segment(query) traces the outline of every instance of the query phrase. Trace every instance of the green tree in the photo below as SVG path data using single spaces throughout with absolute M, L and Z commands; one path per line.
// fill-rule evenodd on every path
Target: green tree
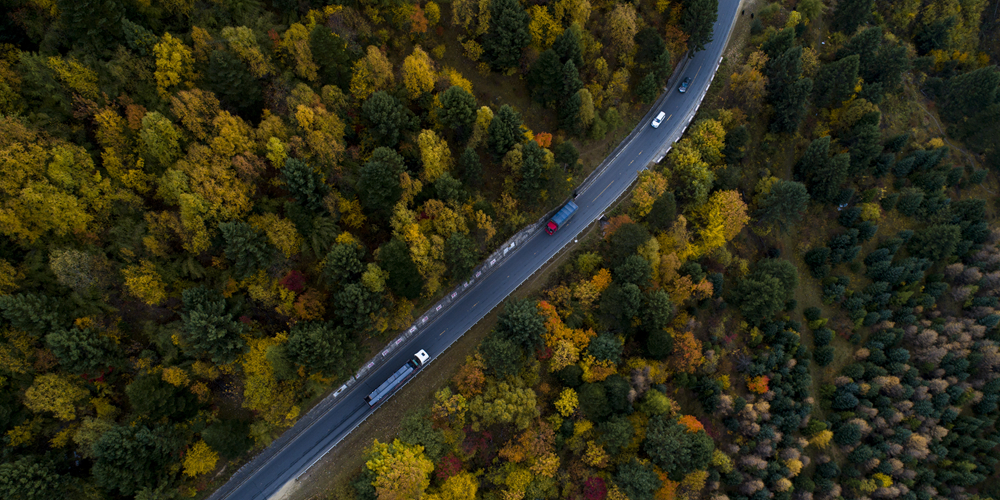
M 263 95 L 261 85 L 244 62 L 230 52 L 223 50 L 214 50 L 211 54 L 205 77 L 205 82 L 208 89 L 215 93 L 219 100 L 231 107 L 240 110 L 241 114 L 248 113 L 263 100 Z
M 647 260 L 639 255 L 631 255 L 625 259 L 622 263 L 614 267 L 613 273 L 614 281 L 619 284 L 630 283 L 635 284 L 641 287 L 648 287 L 652 278 L 652 268 Z
M 429 411 L 426 407 L 422 410 L 409 411 L 403 420 L 399 435 L 401 441 L 413 445 L 423 446 L 425 455 L 432 460 L 436 462 L 440 460 L 448 449 L 443 432 L 434 425 Z
M 545 150 L 534 141 L 528 141 L 524 143 L 522 150 L 522 162 L 519 173 L 520 175 L 520 180 L 518 184 L 518 194 L 521 201 L 524 205 L 531 205 L 537 198 L 545 184 L 546 179 L 545 158 Z
M 632 223 L 633 224 L 625 224 L 620 227 L 612 234 L 608 240 L 608 256 L 611 264 L 616 267 L 622 264 L 630 256 L 636 254 L 639 246 L 644 244 L 652 237 L 648 230 L 641 225 Z
M 780 179 L 770 186 L 770 190 L 757 200 L 757 209 L 752 216 L 765 226 L 775 227 L 782 232 L 787 231 L 791 225 L 796 224 L 800 221 L 807 206 L 810 198 L 805 186 L 802 183 Z
M 523 141 L 522 118 L 511 106 L 504 104 L 500 108 L 490 123 L 488 130 L 487 146 L 491 154 L 497 159 L 501 158 L 515 145 Z M 506 0 L 496 0 L 499 1 L 508 1 Z
M 577 136 L 582 130 L 582 124 L 579 118 L 582 105 L 582 93 L 576 93 L 562 101 L 558 108 L 557 112 L 560 128 Z
M 147 159 L 155 162 L 162 168 L 172 167 L 177 158 L 181 155 L 179 141 L 181 137 L 180 133 L 168 118 L 157 112 L 148 112 L 142 119 L 142 127 L 139 132 L 139 136 L 142 142 L 142 149 Z
M 816 96 L 815 103 L 819 106 L 839 107 L 840 103 L 850 98 L 854 91 L 857 82 L 860 58 L 856 53 L 845 57 L 834 62 L 822 65 L 816 75 L 814 92 Z
M 746 147 L 750 139 L 750 135 L 748 130 L 745 125 L 740 125 L 727 130 L 724 142 L 724 146 L 721 153 L 727 164 L 734 165 L 740 162 L 746 156 Z
M 809 189 L 811 195 L 819 201 L 828 202 L 834 202 L 840 191 L 840 187 L 847 178 L 850 160 L 848 154 L 843 153 L 831 158 L 829 154 L 831 140 L 828 135 L 812 141 L 804 154 L 796 164 L 795 171 L 798 178 L 802 178 Z
M 329 187 L 323 181 L 322 176 L 306 163 L 294 158 L 287 158 L 281 172 L 282 178 L 290 194 L 294 198 L 296 203 L 314 213 L 319 213 L 324 210 L 323 199 L 330 191 Z
M 616 365 L 621 362 L 621 357 L 623 350 L 623 342 L 614 335 L 608 332 L 604 332 L 592 338 L 587 348 L 587 353 L 591 355 L 596 359 L 600 361 L 611 361 Z
M 467 147 L 462 153 L 459 159 L 459 165 L 461 169 L 461 176 L 463 181 L 468 185 L 472 187 L 478 187 L 482 182 L 482 169 L 479 154 L 472 148 Z
M 54 330 L 62 328 L 64 323 L 56 301 L 49 297 L 41 294 L 28 293 L 0 296 L 0 310 L 5 318 L 14 328 L 25 332 L 37 337 L 41 337 Z
M 665 230 L 670 228 L 673 224 L 676 218 L 677 212 L 676 201 L 673 193 L 668 191 L 659 196 L 644 220 L 652 230 Z
M 530 68 L 527 77 L 527 83 L 533 99 L 537 102 L 547 105 L 556 101 L 561 93 L 562 83 L 562 78 L 560 58 L 553 48 L 542 52 Z
M 503 335 L 493 330 L 483 341 L 479 347 L 479 351 L 483 356 L 485 366 L 488 372 L 499 379 L 515 374 L 520 371 L 524 355 L 522 351 L 516 343 L 510 340 Z
M 112 42 L 123 35 L 122 22 L 125 18 L 125 4 L 118 0 L 85 0 L 76 2 L 68 0 L 59 0 L 55 3 L 58 7 L 59 20 L 65 39 L 76 46 L 85 48 L 90 52 L 98 54 L 105 52 Z
M 594 421 L 602 421 L 609 415 L 611 411 L 603 385 L 599 383 L 584 383 L 578 390 L 578 398 L 581 410 L 588 419 Z
M 167 416 L 170 420 L 183 421 L 194 416 L 198 409 L 196 396 L 184 387 L 176 387 L 162 380 L 159 374 L 142 373 L 124 388 L 132 409 L 137 416 L 144 417 L 150 421 L 156 421 Z
M 58 473 L 55 466 L 51 461 L 32 456 L 23 456 L 16 460 L 0 464 L 0 497 L 9 499 L 28 500 L 50 500 L 62 497 L 62 487 L 67 478 Z
M 454 232 L 445 243 L 445 256 L 451 278 L 458 280 L 462 280 L 470 275 L 472 270 L 479 262 L 479 258 L 475 242 L 467 235 L 460 232 Z
M 938 224 L 917 231 L 906 245 L 912 256 L 926 258 L 932 261 L 937 261 L 953 255 L 961 238 L 961 229 L 958 225 L 948 224 Z
M 396 295 L 410 299 L 418 297 L 423 287 L 423 280 L 412 258 L 406 243 L 396 237 L 379 247 L 378 254 L 378 260 L 382 268 L 389 272 L 389 276 L 386 281 L 389 287 Z
M 689 35 L 688 44 L 692 54 L 688 57 L 693 57 L 694 53 L 705 49 L 705 45 L 712 41 L 714 23 L 717 19 L 718 0 L 686 0 L 681 19 L 681 26 L 684 32 Z
M 656 330 L 649 334 L 647 341 L 647 350 L 653 359 L 666 359 L 673 351 L 673 338 L 668 330 Z
M 562 67 L 562 72 L 561 101 L 564 101 L 576 95 L 583 87 L 583 83 L 579 76 L 578 68 L 572 60 L 567 60 Z
M 643 329 L 652 335 L 655 332 L 661 331 L 668 326 L 675 312 L 675 307 L 666 291 L 662 289 L 652 291 L 648 294 L 644 310 L 643 321 Z
M 410 119 L 404 106 L 394 97 L 384 91 L 378 91 L 371 95 L 364 103 L 361 110 L 361 117 L 369 125 L 366 129 L 369 135 L 377 146 L 394 147 L 398 144 L 403 130 L 410 128 Z
M 536 300 L 526 299 L 509 299 L 504 306 L 504 310 L 500 315 L 497 321 L 496 331 L 504 338 L 509 340 L 518 346 L 531 351 L 541 346 L 543 342 L 542 335 L 546 332 L 544 319 L 538 312 Z
M 353 65 L 356 58 L 348 47 L 348 43 L 322 24 L 317 24 L 310 33 L 309 43 L 314 62 L 319 66 L 319 74 L 321 82 L 335 85 L 345 92 L 349 92 Z
M 666 45 L 663 38 L 659 33 L 656 28 L 648 26 L 638 31 L 634 37 L 635 45 L 637 49 L 635 57 L 636 64 L 644 68 L 655 63 L 657 59 L 666 50 Z
M 629 461 L 619 465 L 614 476 L 615 482 L 619 485 L 630 500 L 653 500 L 655 491 L 661 487 L 662 483 L 652 465 L 639 462 L 637 458 L 633 457 Z
M 566 141 L 559 144 L 553 148 L 554 158 L 556 163 L 571 171 L 575 169 L 579 158 L 579 152 L 572 143 Z
M 706 163 L 701 160 L 676 164 L 673 172 L 675 189 L 675 193 L 683 204 L 688 207 L 700 207 L 706 203 L 715 178 L 714 174 Z
M 244 279 L 254 274 L 258 270 L 266 268 L 270 263 L 275 252 L 268 242 L 265 234 L 244 221 L 233 221 L 220 224 L 219 228 L 225 241 L 225 252 L 227 259 L 231 262 L 234 273 L 238 279 Z
M 395 206 L 399 201 L 402 195 L 402 188 L 400 182 L 400 176 L 405 170 L 404 160 L 399 154 L 387 147 L 379 147 L 374 150 L 370 159 L 362 166 L 358 183 L 358 191 L 362 204 L 370 214 L 384 220 L 388 220 Z
M 345 377 L 361 360 L 360 352 L 349 331 L 342 327 L 338 327 L 328 322 L 308 321 L 295 323 L 290 330 L 287 351 L 289 358 L 296 363 L 316 372 L 320 372 L 326 376 L 341 378 Z
M 232 313 L 226 313 L 226 301 L 218 292 L 200 287 L 187 288 L 182 292 L 183 308 L 181 315 L 184 325 L 185 338 L 190 348 L 196 353 L 208 352 L 214 362 L 220 364 L 232 362 L 236 357 L 245 352 L 248 346 L 242 336 L 244 332 L 244 324 L 234 320 Z
M 769 65 L 768 99 L 774 105 L 774 114 L 772 118 L 771 127 L 772 132 L 781 133 L 794 133 L 798 128 L 804 114 L 807 101 L 812 90 L 813 82 L 810 78 L 801 78 L 801 58 L 802 50 L 801 46 L 796 45 L 780 56 L 773 65 Z
M 994 66 L 988 66 L 950 78 L 946 85 L 946 100 L 944 117 L 948 120 L 954 122 L 959 122 L 967 117 L 971 118 L 977 114 L 990 103 L 997 102 L 998 89 L 1000 85 L 1000 71 Z
M 603 445 L 608 453 L 612 455 L 617 455 L 621 449 L 627 446 L 631 441 L 635 433 L 635 429 L 630 420 L 623 416 L 619 415 L 599 424 L 598 427 L 601 433 L 600 441 Z
M 934 50 L 947 48 L 950 37 L 950 32 L 955 26 L 958 20 L 956 16 L 949 16 L 942 19 L 938 19 L 926 25 L 915 35 L 913 40 L 919 55 L 923 56 Z
M 601 294 L 600 311 L 614 319 L 622 330 L 630 334 L 634 333 L 633 321 L 641 312 L 644 298 L 642 292 L 636 284 L 626 283 L 622 285 L 613 284 Z
M 688 473 L 703 469 L 708 465 L 715 447 L 711 438 L 703 431 L 689 432 L 687 427 L 681 424 L 673 417 L 665 415 L 659 415 L 650 419 L 645 441 L 643 447 L 654 463 L 660 466 L 672 480 L 679 481 Z
M 794 28 L 789 27 L 773 33 L 761 46 L 761 50 L 767 55 L 769 64 L 766 66 L 770 69 L 780 56 L 795 45 L 795 32 Z
M 646 74 L 646 76 L 641 79 L 635 89 L 635 94 L 643 103 L 648 104 L 653 102 L 656 98 L 660 87 L 657 81 L 656 73 L 651 72 Z
M 335 311 L 345 327 L 360 332 L 367 332 L 371 326 L 373 315 L 383 307 L 384 297 L 379 293 L 369 289 L 360 283 L 352 283 L 340 287 L 334 294 Z
M 458 137 L 464 138 L 471 132 L 476 116 L 477 107 L 475 97 L 464 89 L 458 86 L 452 86 L 440 95 L 441 108 L 438 115 L 442 125 L 455 131 Z
M 750 274 L 739 282 L 733 293 L 732 302 L 738 305 L 741 312 L 750 323 L 760 323 L 770 318 L 779 311 L 783 309 L 786 302 L 793 297 L 798 283 L 797 271 L 793 265 L 784 259 L 765 259 L 757 263 Z
M 238 458 L 252 447 L 253 441 L 250 435 L 250 424 L 247 420 L 233 419 L 221 419 L 208 426 L 201 434 L 202 439 L 214 450 L 221 454 L 225 458 L 231 460 Z
M 834 13 L 832 25 L 833 29 L 849 35 L 853 34 L 859 26 L 866 24 L 869 20 L 874 6 L 874 0 L 843 0 L 838 2 Z
M 96 458 L 91 473 L 99 486 L 108 490 L 116 491 L 123 495 L 130 496 L 143 487 L 157 484 L 167 478 L 169 467 L 175 460 L 175 453 L 184 443 L 166 427 L 150 428 L 143 424 L 117 426 L 102 435 L 92 447 Z
M 91 329 L 83 330 L 75 327 L 68 329 L 61 329 L 48 334 L 45 338 L 48 347 L 59 360 L 62 367 L 69 372 L 80 374 L 95 374 L 119 363 L 121 355 L 120 350 L 113 340 Z
M 559 63 L 563 64 L 568 61 L 573 61 L 577 68 L 584 68 L 583 54 L 581 44 L 580 25 L 573 24 L 559 35 L 553 43 L 552 48 L 559 58 Z
M 461 203 L 466 200 L 467 194 L 463 188 L 461 181 L 452 177 L 449 172 L 444 172 L 434 183 L 434 189 L 439 199 L 446 202 L 456 202 Z
M 852 127 L 849 133 L 841 135 L 841 144 L 848 147 L 850 159 L 849 177 L 859 177 L 869 172 L 871 162 L 881 154 L 882 150 L 880 127 L 881 113 L 876 110 L 865 114 Z
M 506 70 L 516 66 L 521 56 L 521 50 L 531 42 L 531 38 L 528 28 L 530 17 L 525 10 L 517 0 L 491 0 L 489 6 L 490 13 L 489 28 L 483 40 L 483 48 L 487 59 L 495 70 Z
M 364 247 L 354 243 L 341 243 L 333 246 L 325 258 L 323 272 L 327 282 L 331 287 L 356 282 L 364 270 L 364 265 L 362 261 L 365 251 Z

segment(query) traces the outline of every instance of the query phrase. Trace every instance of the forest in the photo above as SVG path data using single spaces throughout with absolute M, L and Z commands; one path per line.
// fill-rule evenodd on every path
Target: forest
M 205 497 L 340 383 L 512 234 L 563 202 L 650 104 L 690 46 L 696 50 L 710 39 L 715 0 L 648 4 L 562 0 L 548 4 L 500 0 L 316 2 L 306 1 L 8 0 L 0 11 L 0 465 L 0 497 L 15 499 L 167 499 Z
M 716 0 L 499 0 L 310 2 L 239 0 L 8 0 L 0 25 L 0 498 L 165 500 L 207 496 L 254 453 L 262 449 L 511 235 L 561 203 L 650 106 L 678 63 L 711 40 Z M 785 0 L 745 4 L 749 27 L 731 46 L 695 121 L 665 159 L 642 174 L 633 188 L 532 297 L 507 301 L 490 333 L 427 407 L 415 408 L 393 439 L 372 442 L 349 483 L 331 488 L 325 498 L 387 499 L 907 499 L 999 497 L 996 418 L 1000 415 L 1000 236 L 994 203 L 1000 159 L 1000 81 L 994 0 Z

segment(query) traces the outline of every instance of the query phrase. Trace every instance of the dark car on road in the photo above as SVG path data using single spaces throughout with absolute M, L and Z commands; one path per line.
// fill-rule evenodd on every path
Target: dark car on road
M 680 84 L 678 90 L 681 93 L 686 93 L 687 90 L 691 81 L 691 77 L 686 77 Z

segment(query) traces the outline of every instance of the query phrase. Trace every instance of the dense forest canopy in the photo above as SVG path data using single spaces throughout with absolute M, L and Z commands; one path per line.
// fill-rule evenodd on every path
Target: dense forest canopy
M 507 237 L 559 204 L 594 166 L 629 117 L 655 98 L 684 52 L 706 42 L 715 11 L 714 0 L 655 5 L 567 0 L 538 5 L 510 0 L 429 2 L 196 2 L 12 0 L 0 16 L 0 413 L 0 496 L 7 498 L 175 498 L 209 491 L 296 420 L 314 401 L 352 374 L 364 359 L 470 271 Z
M 357 366 L 510 235 L 563 201 L 625 129 L 647 110 L 681 58 L 712 40 L 716 0 L 363 2 L 195 2 L 10 0 L 0 27 L 0 497 L 169 499 L 205 495 Z M 537 297 L 506 302 L 495 327 L 428 407 L 414 411 L 395 440 L 372 443 L 350 487 L 330 497 L 379 498 L 781 499 L 995 497 L 1000 319 L 994 170 L 1000 166 L 1000 73 L 987 0 L 792 0 L 752 5 L 698 117 L 663 162 L 642 173 L 630 194 L 559 269 Z

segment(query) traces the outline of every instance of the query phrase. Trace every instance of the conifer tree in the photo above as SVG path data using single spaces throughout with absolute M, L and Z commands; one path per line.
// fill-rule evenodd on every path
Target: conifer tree
M 213 362 L 220 363 L 232 362 L 248 348 L 242 336 L 244 329 L 243 324 L 233 319 L 233 315 L 227 312 L 226 301 L 218 292 L 200 287 L 187 288 L 182 294 L 183 304 L 181 315 L 184 325 L 185 337 L 190 348 L 197 354 L 205 352 L 211 355 Z
M 553 49 L 548 49 L 542 53 L 532 65 L 527 76 L 527 81 L 533 99 L 537 102 L 547 105 L 557 100 L 563 84 L 561 77 L 559 57 Z
M 808 204 L 809 195 L 805 187 L 802 183 L 780 179 L 770 186 L 769 190 L 757 199 L 757 209 L 753 215 L 756 220 L 766 226 L 775 227 L 782 231 L 787 231 L 791 225 L 798 223 L 801 219 L 802 215 Z
M 457 137 L 464 139 L 470 133 L 476 117 L 476 100 L 468 91 L 458 86 L 452 86 L 440 95 L 441 106 L 438 116 L 443 126 L 454 130 Z
M 522 49 L 532 41 L 528 28 L 530 21 L 530 16 L 517 0 L 491 0 L 489 6 L 490 14 L 489 29 L 483 40 L 483 47 L 486 56 L 492 67 L 497 70 L 506 70 L 517 65 Z
M 360 352 L 349 331 L 342 327 L 338 327 L 326 322 L 305 321 L 294 324 L 290 330 L 287 351 L 288 355 L 292 361 L 313 371 L 317 371 L 329 377 L 342 377 L 351 371 L 360 360 Z
M 227 259 L 231 261 L 235 275 L 239 279 L 243 279 L 268 266 L 273 258 L 274 250 L 268 242 L 265 235 L 261 231 L 242 221 L 233 221 L 218 225 L 225 241 L 225 252 Z
M 854 54 L 830 63 L 822 65 L 816 76 L 815 83 L 815 103 L 819 106 L 826 106 L 837 107 L 843 101 L 847 100 L 853 94 L 857 81 L 860 56 Z
M 523 139 L 522 122 L 521 116 L 511 106 L 504 104 L 498 111 L 490 123 L 488 130 L 487 146 L 491 154 L 497 159 L 501 158 L 516 144 L 520 143 Z
M 847 178 L 850 159 L 847 153 L 838 154 L 834 157 L 829 157 L 830 143 L 830 136 L 825 136 L 813 141 L 795 166 L 796 175 L 805 181 L 811 195 L 819 201 L 834 202 L 840 191 L 840 186 Z
M 400 182 L 400 175 L 406 170 L 402 157 L 392 149 L 385 147 L 379 147 L 374 150 L 370 159 L 362 167 L 358 187 L 358 194 L 365 209 L 371 214 L 384 220 L 388 220 L 394 207 L 402 195 L 402 188 Z
M 352 54 L 347 42 L 334 33 L 327 27 L 321 24 L 317 24 L 310 33 L 309 43 L 314 62 L 319 66 L 319 75 L 321 83 L 337 85 L 344 93 L 349 92 L 352 75 L 352 66 L 356 57 Z
M 573 61 L 577 68 L 582 68 L 584 64 L 581 45 L 580 30 L 580 25 L 573 24 L 557 37 L 552 46 L 552 50 L 559 56 L 559 62 L 563 64 L 568 61 Z
M 287 158 L 281 172 L 282 178 L 289 192 L 294 199 L 296 203 L 314 213 L 320 213 L 324 208 L 323 199 L 329 192 L 329 187 L 324 183 L 320 174 L 304 162 L 294 158 Z
M 0 311 L 5 319 L 16 329 L 21 330 L 35 336 L 40 337 L 63 326 L 63 321 L 56 302 L 46 295 L 29 293 L 0 296 Z
M 120 350 L 113 340 L 90 329 L 83 330 L 77 327 L 55 331 L 46 335 L 45 339 L 48 346 L 60 361 L 60 365 L 69 372 L 81 374 L 96 374 L 109 367 L 117 364 L 120 360 Z
M 366 130 L 377 146 L 394 147 L 399 142 L 402 131 L 408 128 L 410 121 L 405 108 L 397 99 L 384 91 L 378 91 L 371 95 L 363 104 L 361 116 L 369 125 Z
M 690 48 L 692 58 L 694 53 L 705 49 L 705 45 L 713 40 L 713 25 L 717 19 L 718 9 L 718 0 L 686 0 L 681 20 L 681 28 L 689 35 L 688 44 Z
M 858 27 L 868 22 L 874 7 L 874 0 L 843 0 L 838 2 L 834 13 L 832 25 L 833 29 L 844 33 L 850 35 L 854 33 Z
M 222 50 L 214 50 L 211 54 L 206 76 L 207 87 L 219 97 L 220 101 L 232 108 L 239 109 L 241 113 L 248 112 L 262 100 L 263 96 L 261 86 L 244 62 L 228 51 Z

